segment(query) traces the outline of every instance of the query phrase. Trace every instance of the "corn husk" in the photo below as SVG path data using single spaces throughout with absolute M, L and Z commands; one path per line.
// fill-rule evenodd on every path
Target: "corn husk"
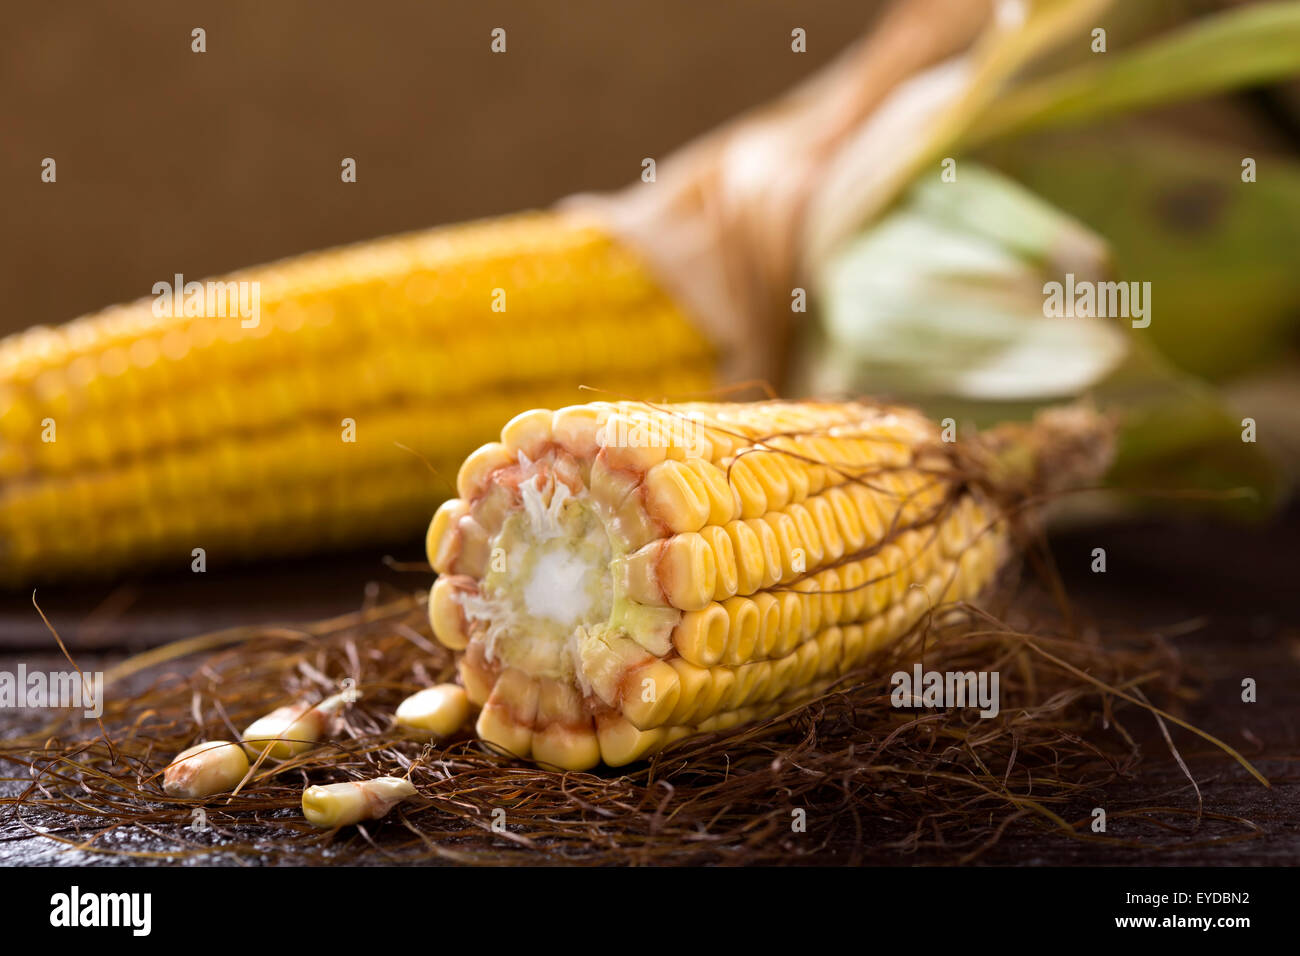
M 1119 364 L 1127 349 L 1122 331 L 1113 322 L 1089 317 L 1066 321 L 1044 316 L 1042 287 L 1047 280 L 1066 271 L 1094 281 L 1107 271 L 1107 250 L 1101 238 L 1000 175 L 966 163 L 954 183 L 926 180 L 916 185 L 904 202 L 832 259 L 818 279 L 823 333 L 812 358 L 804 362 L 803 391 L 845 393 L 868 386 L 912 399 L 935 395 L 1004 401 L 1048 400 L 1082 393 Z
M 849 205 L 850 214 L 874 207 L 871 223 L 818 261 L 816 290 L 822 305 L 820 320 L 801 337 L 800 391 L 890 391 L 935 413 L 981 423 L 1025 416 L 1042 403 L 1088 393 L 1126 421 L 1112 483 L 1169 501 L 1203 494 L 1238 511 L 1257 513 L 1279 497 L 1278 471 L 1257 444 L 1242 442 L 1241 413 L 1209 387 L 1167 360 L 1160 346 L 1175 354 L 1195 351 L 1203 369 L 1216 357 L 1223 368 L 1277 346 L 1290 327 L 1291 280 L 1252 285 L 1244 298 L 1231 298 L 1243 285 L 1225 280 L 1225 269 L 1207 268 L 1199 278 L 1173 242 L 1160 274 L 1136 273 L 1097 250 L 1104 244 L 1070 216 L 1059 214 L 963 157 L 970 147 L 1039 126 L 1076 122 L 1295 73 L 1300 67 L 1300 4 L 1231 11 L 1064 73 L 1017 81 L 1012 70 L 968 71 L 967 80 L 985 87 L 948 95 L 948 111 L 938 107 L 929 114 L 929 145 L 913 154 L 913 160 L 960 155 L 956 182 L 939 183 L 937 164 L 891 205 Z M 1043 315 L 1044 278 L 1083 277 L 1153 282 L 1163 298 L 1158 329 L 1130 330 L 1126 320 L 1054 320 Z M 1114 219 L 1144 208 L 1130 188 L 1134 173 L 1116 161 L 1101 170 L 1057 156 L 1065 173 L 1045 159 L 1030 182 L 1067 206 L 1084 178 L 1111 216 L 1096 223 L 1102 236 Z M 1263 194 L 1248 201 L 1258 214 L 1249 228 L 1238 220 L 1215 247 L 1246 259 L 1253 244 L 1242 228 L 1257 230 L 1266 244 L 1295 229 L 1285 203 L 1266 209 L 1272 197 Z M 1228 334 L 1221 325 L 1189 346 L 1188 314 L 1209 322 L 1244 310 L 1249 312 L 1231 348 L 1217 346 Z M 985 64 L 1015 59 L 1015 39 L 1002 39 L 1007 49 L 994 51 Z M 1267 259 L 1283 272 L 1282 258 L 1296 243 L 1282 241 Z M 1238 182 L 1239 160 L 1220 172 L 1224 183 Z M 1055 11 L 1059 23 L 1078 27 L 1082 19 L 1069 17 L 1064 5 Z M 1191 70 L 1193 64 L 1213 61 L 1213 69 Z M 1224 306 L 1215 316 L 1204 307 L 1207 302 Z
M 966 150 L 1000 137 L 1050 126 L 1074 125 L 1217 93 L 1287 79 L 1300 72 L 1300 3 L 1258 3 L 1202 18 L 1134 50 L 1110 53 L 1084 65 L 1021 87 L 992 102 L 971 127 L 962 144 Z

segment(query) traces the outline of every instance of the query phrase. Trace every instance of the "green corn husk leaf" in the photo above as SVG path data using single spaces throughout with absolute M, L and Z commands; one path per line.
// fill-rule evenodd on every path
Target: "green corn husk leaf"
M 1300 390 L 1275 378 L 1267 383 L 1274 405 L 1266 408 L 1253 381 L 1250 391 L 1233 387 L 1231 403 L 1217 390 L 1173 368 L 1139 341 L 1119 367 L 1085 394 L 1100 411 L 1119 413 L 1121 422 L 1116 461 L 1106 478 L 1107 495 L 1080 502 L 1075 512 L 1193 510 L 1239 520 L 1258 520 L 1272 512 L 1285 497 L 1300 465 L 1300 449 L 1286 430 L 1296 419 L 1287 403 L 1300 400 Z M 1028 420 L 1043 403 L 982 401 L 942 394 L 911 395 L 911 400 L 937 420 L 950 417 L 964 428 L 988 428 L 1005 421 Z M 1243 442 L 1243 418 L 1248 414 L 1258 422 L 1258 442 Z M 1287 462 L 1289 475 L 1279 467 L 1278 456 Z
M 1095 319 L 1064 321 L 1044 316 L 1043 282 L 1068 270 L 1081 277 L 1097 277 L 1105 270 L 1106 247 L 1095 235 L 1008 180 L 971 163 L 964 163 L 955 182 L 922 181 L 890 212 L 828 263 L 817 282 L 825 347 L 816 358 L 816 391 L 853 391 L 866 382 L 871 390 L 910 396 L 935 392 L 992 400 L 1043 400 L 1073 395 L 1091 386 L 1123 359 L 1126 345 L 1114 324 Z
M 990 103 L 960 143 L 966 150 L 998 137 L 1043 127 L 1087 122 L 1118 114 L 1204 96 L 1225 90 L 1277 81 L 1300 73 L 1300 2 L 1255 4 L 1201 19 L 1129 52 L 1114 51 L 1096 55 L 1096 63 L 1027 83 Z
M 1111 12 L 1112 0 L 1027 0 L 1020 25 L 994 23 L 967 55 L 925 71 L 901 86 L 877 116 L 826 175 L 829 187 L 808 208 L 805 241 L 813 267 L 829 258 L 836 245 L 887 210 L 917 178 L 944 158 L 965 153 L 991 140 L 1042 126 L 1084 121 L 1216 93 L 1300 74 L 1300 2 L 1262 4 L 1203 18 L 1125 51 L 1093 55 L 1098 62 L 1041 75 L 1046 57 L 1073 42 L 1087 44 L 1088 30 L 1109 17 L 1120 27 L 1117 39 L 1144 24 L 1166 21 L 1169 11 L 1162 6 L 1137 14 L 1127 8 Z
M 842 209 L 821 217 L 812 209 L 813 236 L 853 235 L 844 222 L 871 223 L 847 243 L 811 243 L 822 321 L 806 325 L 795 383 L 805 391 L 889 391 L 922 405 L 934 415 L 979 423 L 1026 417 L 1044 402 L 1086 394 L 1123 417 L 1119 456 L 1109 480 L 1153 503 L 1162 500 L 1152 491 L 1187 492 L 1234 514 L 1263 514 L 1284 489 L 1279 471 L 1258 444 L 1242 442 L 1241 418 L 1212 387 L 1175 368 L 1159 352 L 1160 343 L 1196 368 L 1210 368 L 1214 352 L 1223 368 L 1276 342 L 1284 332 L 1281 305 L 1291 294 L 1286 280 L 1253 285 L 1248 324 L 1255 332 L 1234 351 L 1208 346 L 1193 358 L 1178 349 L 1184 311 L 1196 323 L 1218 299 L 1203 284 L 1165 302 L 1156 334 L 1113 320 L 1045 319 L 1043 281 L 1071 271 L 1080 279 L 1100 272 L 1097 240 L 1080 240 L 1087 231 L 1049 205 L 961 159 L 958 182 L 939 187 L 923 171 L 946 155 L 964 155 L 975 145 L 1040 126 L 1082 121 L 1300 73 L 1300 3 L 1262 5 L 1210 17 L 1100 62 L 1013 84 L 1013 78 L 1072 35 L 1085 38 L 1084 23 L 1106 9 L 1106 4 L 1031 3 L 1025 29 L 994 31 L 978 46 L 959 82 L 936 71 L 929 98 L 918 94 L 917 128 L 900 160 L 890 135 L 863 136 L 860 148 L 879 153 L 884 172 L 872 172 L 864 184 L 842 183 L 828 193 L 844 199 Z M 1173 248 L 1162 276 L 1186 278 L 1189 266 Z M 1123 208 L 1113 189 L 1131 171 L 1109 168 L 1109 209 Z M 1240 241 L 1244 225 L 1234 222 L 1222 241 Z M 1252 201 L 1252 216 L 1265 215 Z
M 1300 339 L 1300 163 L 1278 156 L 1257 155 L 1257 182 L 1241 182 L 1241 152 L 1129 124 L 1077 132 L 1031 137 L 998 146 L 983 157 L 1043 198 L 1105 236 L 1114 256 L 1116 275 L 1152 282 L 1153 324 L 1146 330 L 1156 349 L 1184 371 L 1219 381 L 1271 362 Z
M 1048 55 L 1068 56 L 1069 41 L 1086 42 L 1088 28 L 1109 14 L 1125 33 L 1169 19 L 1168 3 L 1137 14 L 1128 8 L 1111 12 L 1112 0 L 1027 0 L 1021 5 L 1006 4 L 968 53 L 921 72 L 899 86 L 824 172 L 824 185 L 809 201 L 804 224 L 805 268 L 815 274 L 842 244 L 885 214 L 916 182 L 938 166 L 940 159 L 964 154 L 995 137 L 1022 132 L 1036 124 L 1082 120 L 1242 87 L 1268 79 L 1300 75 L 1300 1 L 1251 7 L 1206 18 L 1142 44 L 1131 52 L 1106 54 L 1106 63 L 1040 75 Z M 1018 23 L 1004 14 L 1017 9 Z
M 1024 5 L 1002 7 L 1020 11 L 1019 23 L 1000 22 L 997 17 L 967 53 L 919 73 L 900 85 L 824 174 L 824 184 L 805 212 L 804 252 L 810 269 L 816 270 L 842 242 L 889 209 L 925 169 L 935 166 L 971 131 L 971 124 L 989 108 L 1013 78 L 1078 34 L 1110 8 L 1114 0 L 1025 0 Z
M 1043 283 L 1071 270 L 1079 279 L 1101 275 L 1106 263 L 1103 244 L 1083 226 L 999 175 L 965 162 L 955 183 L 918 183 L 895 209 L 826 264 L 816 284 L 822 313 L 800 364 L 799 389 L 817 393 L 888 392 L 918 404 L 934 416 L 982 425 L 1029 416 L 1043 404 L 1090 394 L 1100 409 L 1121 414 L 1120 453 L 1109 483 L 1119 490 L 1209 493 L 1214 507 L 1240 515 L 1258 515 L 1274 503 L 1281 489 L 1277 470 L 1256 444 L 1242 443 L 1240 419 L 1210 387 L 1174 369 L 1154 351 L 1146 329 L 1131 329 L 1121 320 L 1045 317 Z M 1187 499 L 1177 497 L 1144 499 L 1150 504 Z

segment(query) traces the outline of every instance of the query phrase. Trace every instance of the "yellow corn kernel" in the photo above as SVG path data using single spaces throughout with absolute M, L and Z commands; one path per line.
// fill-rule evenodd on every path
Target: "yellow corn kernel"
M 165 770 L 163 786 L 165 792 L 173 796 L 199 798 L 233 790 L 247 774 L 250 765 L 247 757 L 240 745 L 227 741 L 209 741 L 190 748 L 177 755 Z
M 312 749 L 324 735 L 340 708 L 355 697 L 353 691 L 335 695 L 314 706 L 303 703 L 295 703 L 278 708 L 253 722 L 243 731 L 241 738 L 249 757 L 255 758 L 264 752 L 272 760 L 286 760 Z
M 322 829 L 330 829 L 355 824 L 365 820 L 382 818 L 397 804 L 415 795 L 417 791 L 407 779 L 385 776 L 370 780 L 311 786 L 304 790 L 302 801 L 303 814 L 310 823 Z
M 400 726 L 440 737 L 450 736 L 465 726 L 469 715 L 469 701 L 463 688 L 454 684 L 440 684 L 420 691 L 408 697 L 400 703 L 395 712 L 395 719 Z

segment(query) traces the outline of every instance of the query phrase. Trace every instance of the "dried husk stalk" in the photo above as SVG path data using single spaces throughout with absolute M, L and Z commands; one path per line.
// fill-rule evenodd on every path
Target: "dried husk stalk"
M 803 268 L 805 213 L 839 152 L 860 132 L 890 93 L 919 73 L 966 50 L 988 23 L 993 5 L 985 0 L 916 0 L 893 6 L 876 28 L 820 73 L 775 102 L 755 110 L 689 144 L 658 164 L 655 183 L 637 183 L 613 195 L 579 195 L 561 205 L 574 216 L 593 219 L 638 250 L 670 291 L 688 307 L 722 352 L 724 379 L 781 381 L 784 345 L 789 331 L 791 290 Z

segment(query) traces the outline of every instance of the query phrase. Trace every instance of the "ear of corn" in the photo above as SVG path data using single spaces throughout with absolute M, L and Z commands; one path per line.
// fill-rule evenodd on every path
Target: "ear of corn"
M 407 530 L 451 491 L 410 448 L 448 478 L 460 460 L 521 406 L 572 401 L 580 384 L 651 398 L 713 386 L 711 348 L 627 249 L 600 232 L 549 212 L 411 234 L 297 258 L 226 277 L 225 282 L 258 282 L 260 307 L 255 326 L 243 315 L 155 315 L 151 299 L 119 307 L 54 328 L 37 328 L 0 342 L 0 578 L 11 583 L 72 572 L 107 571 L 144 562 L 186 567 L 199 547 L 215 562 L 233 555 L 277 553 L 375 539 Z
M 968 482 L 934 427 L 912 411 L 850 403 L 683 404 L 657 407 L 621 401 L 528 412 L 510 421 L 498 441 L 473 453 L 459 470 L 459 495 L 436 512 L 428 534 L 429 560 L 440 576 L 431 589 L 430 616 L 437 639 L 460 653 L 460 674 L 471 702 L 481 707 L 478 735 L 503 751 L 565 769 L 627 764 L 685 736 L 725 728 L 783 711 L 807 699 L 913 628 L 934 606 L 975 596 L 990 582 L 1007 552 L 1007 530 L 996 509 Z M 999 458 L 1026 472 L 1008 433 Z

